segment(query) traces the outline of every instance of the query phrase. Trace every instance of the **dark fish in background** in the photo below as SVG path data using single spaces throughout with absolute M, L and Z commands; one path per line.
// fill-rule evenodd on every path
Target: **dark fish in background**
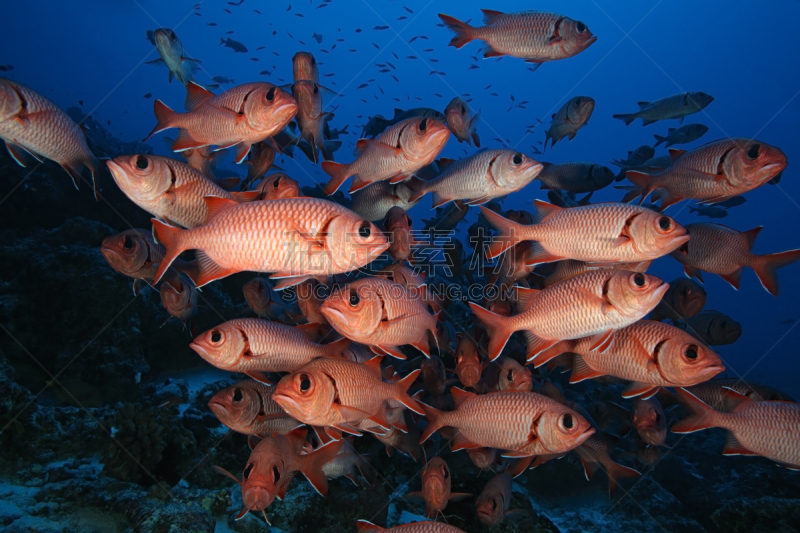
M 14 70 L 14 66 L 12 65 L 0 65 L 0 71 L 5 72 L 11 71 Z
M 469 210 L 469 206 L 460 207 L 455 202 L 444 207 L 437 207 L 435 211 L 435 217 L 431 219 L 423 219 L 425 230 L 433 229 L 439 231 L 449 231 L 454 230 L 460 221 L 464 219 Z
M 678 278 L 670 282 L 670 286 L 661 301 L 651 314 L 649 319 L 661 321 L 668 318 L 674 322 L 683 321 L 700 313 L 705 306 L 707 299 L 706 291 L 701 285 L 692 279 Z
M 741 196 L 736 196 L 723 202 L 716 204 L 717 206 L 722 207 L 727 209 L 738 206 L 742 205 L 747 201 L 745 197 Z
M 473 115 L 470 107 L 463 99 L 455 96 L 447 106 L 445 110 L 446 122 L 451 131 L 460 143 L 465 141 L 470 145 L 470 138 L 476 147 L 480 147 L 480 140 L 475 128 L 481 113 Z
M 221 85 L 231 84 L 235 84 L 235 80 L 224 76 L 213 76 L 212 80 Z
M 717 411 L 726 411 L 723 393 L 724 388 L 731 389 L 756 401 L 778 401 L 795 402 L 794 398 L 778 390 L 771 387 L 737 378 L 715 378 L 704 383 L 684 388 Z M 663 390 L 658 395 L 667 398 L 672 403 L 680 402 L 680 398 L 676 395 Z
M 674 95 L 652 102 L 643 101 L 637 103 L 640 109 L 636 112 L 625 114 L 615 114 L 611 117 L 624 121 L 626 125 L 630 125 L 634 120 L 641 118 L 644 126 L 648 125 L 660 120 L 678 119 L 682 122 L 686 116 L 699 112 L 709 105 L 715 98 L 703 92 L 689 92 Z
M 367 220 L 372 221 L 382 220 L 392 207 L 398 206 L 405 210 L 410 209 L 420 201 L 409 202 L 412 192 L 406 183 L 391 184 L 387 181 L 381 181 L 370 185 L 352 195 L 352 202 L 351 209 Z
M 421 107 L 423 108 L 413 108 L 408 110 L 404 110 L 397 108 L 394 109 L 394 116 L 390 119 L 386 119 L 381 115 L 377 115 L 370 117 L 361 134 L 361 137 L 375 137 L 384 131 L 388 127 L 408 118 L 420 116 L 421 117 L 430 118 L 442 122 L 446 122 L 447 118 L 443 113 L 431 108 Z
M 702 137 L 709 129 L 707 125 L 696 123 L 681 126 L 680 128 L 669 128 L 666 136 L 660 136 L 656 134 L 654 136 L 657 142 L 653 147 L 657 147 L 662 143 L 666 143 L 665 148 L 677 144 L 686 144 L 694 141 Z
M 563 208 L 591 205 L 590 200 L 593 193 L 592 191 L 582 198 L 578 199 L 574 193 L 563 191 L 556 189 L 548 190 L 547 194 L 549 202 Z
M 173 30 L 168 28 L 159 28 L 153 32 L 153 38 L 154 44 L 161 58 L 146 62 L 147 64 L 160 65 L 166 65 L 169 71 L 169 82 L 171 82 L 173 77 L 186 86 L 190 81 L 194 81 L 194 73 L 200 61 L 186 56 L 183 46 L 181 42 Z
M 627 159 L 616 159 L 612 160 L 612 164 L 619 167 L 623 171 L 629 168 L 632 168 L 643 164 L 654 157 L 655 153 L 655 149 L 648 145 L 643 145 L 628 153 Z
M 460 48 L 475 39 L 486 41 L 483 58 L 497 57 L 507 55 L 523 59 L 527 62 L 535 64 L 534 70 L 544 62 L 569 58 L 583 51 L 593 44 L 597 39 L 583 22 L 574 20 L 560 14 L 534 11 L 527 11 L 507 14 L 493 10 L 482 9 L 486 26 L 480 27 L 473 27 L 450 16 L 439 13 L 439 17 L 455 34 L 448 45 Z
M 608 167 L 592 163 L 578 162 L 572 162 L 554 165 L 546 163 L 544 168 L 535 179 L 541 181 L 543 189 L 550 189 L 561 190 L 572 193 L 585 193 L 599 190 L 609 185 L 615 178 L 614 172 Z
M 552 121 L 550 126 L 546 133 L 544 145 L 545 150 L 549 139 L 552 147 L 563 138 L 568 137 L 570 141 L 574 139 L 579 129 L 587 125 L 595 107 L 595 100 L 587 96 L 576 96 L 568 101 L 555 113 L 551 117 Z
M 184 273 L 180 275 L 165 279 L 160 288 L 160 294 L 162 306 L 169 314 L 171 318 L 177 318 L 184 323 L 184 327 L 189 326 L 192 318 L 196 314 L 197 308 L 197 301 L 198 295 L 197 290 L 189 278 Z M 190 331 L 194 337 L 193 327 Z
M 704 342 L 710 346 L 723 345 L 727 345 L 736 342 L 742 333 L 742 325 L 729 316 L 721 312 L 712 310 L 702 312 L 688 320 L 686 330 L 701 337 Z
M 700 206 L 689 206 L 689 211 L 692 213 L 696 213 L 700 216 L 711 218 L 724 218 L 728 216 L 728 212 L 725 208 L 714 205 L 708 206 L 698 205 Z
M 512 490 L 512 483 L 510 474 L 506 471 L 497 475 L 487 482 L 477 499 L 475 505 L 477 515 L 481 523 L 487 526 L 497 526 L 506 516 L 511 517 L 524 516 L 528 514 L 528 511 L 519 509 L 509 510 Z
M 449 501 L 457 501 L 473 496 L 468 493 L 451 493 L 451 482 L 452 478 L 447 461 L 437 456 L 430 459 L 423 470 L 421 476 L 422 490 L 406 494 L 405 499 L 423 499 L 426 505 L 425 516 L 430 519 L 436 519 L 440 515 L 444 516 L 443 512 Z
M 254 190 L 261 191 L 258 200 L 271 200 L 285 198 L 296 198 L 302 196 L 298 182 L 282 172 L 278 172 L 265 176 L 264 178 Z
M 248 49 L 245 45 L 233 39 L 229 38 L 225 39 L 221 37 L 220 45 L 224 45 L 232 50 L 236 53 L 247 53 Z
M 295 118 L 301 133 L 300 137 L 309 144 L 313 157 L 311 161 L 315 164 L 319 162 L 318 149 L 322 154 L 324 160 L 329 161 L 333 160 L 333 152 L 341 146 L 341 141 L 326 140 L 324 133 L 325 123 L 334 117 L 332 113 L 323 112 L 323 102 L 321 92 L 318 84 L 309 80 L 297 80 L 292 85 L 292 94 L 298 104 L 298 112 Z

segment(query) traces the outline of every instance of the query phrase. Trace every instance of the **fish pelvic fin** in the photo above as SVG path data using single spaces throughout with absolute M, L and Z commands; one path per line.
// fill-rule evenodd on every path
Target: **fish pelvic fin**
M 439 13 L 439 17 L 449 29 L 453 31 L 455 35 L 448 44 L 449 46 L 453 46 L 459 49 L 474 39 L 474 28 L 467 24 L 451 16 Z
M 324 346 L 324 350 L 328 357 L 338 358 L 342 358 L 344 352 L 349 346 L 351 342 L 350 339 L 343 338 L 325 345 Z
M 324 172 L 330 176 L 330 181 L 324 186 L 323 190 L 326 195 L 332 195 L 339 189 L 346 179 L 350 177 L 348 170 L 348 165 L 331 161 L 324 161 L 321 165 Z
M 680 402 L 691 411 L 690 415 L 674 424 L 671 429 L 673 433 L 689 433 L 717 426 L 717 420 L 719 413 L 684 388 L 678 388 L 677 391 Z
M 315 490 L 322 496 L 326 496 L 328 491 L 328 483 L 327 478 L 322 469 L 324 465 L 332 460 L 338 455 L 341 450 L 343 440 L 331 442 L 324 446 L 305 456 L 306 460 L 300 470 Z
M 427 419 L 428 423 L 421 436 L 419 444 L 423 443 L 429 439 L 431 435 L 444 426 L 442 422 L 442 412 L 420 401 L 419 404 L 422 408 Z
M 417 401 L 409 396 L 407 392 L 410 387 L 421 373 L 421 369 L 417 369 L 409 374 L 404 378 L 397 382 L 396 386 L 399 390 L 400 394 L 395 399 L 416 413 L 421 415 L 425 414 L 420 402 Z
M 488 348 L 490 361 L 494 361 L 502 352 L 510 337 L 515 331 L 508 318 L 494 313 L 474 303 L 470 302 L 469 304 L 473 312 L 486 328 L 490 338 Z
M 791 250 L 784 252 L 759 256 L 754 266 L 754 270 L 763 287 L 774 296 L 778 296 L 779 290 L 777 270 L 800 260 L 800 250 Z

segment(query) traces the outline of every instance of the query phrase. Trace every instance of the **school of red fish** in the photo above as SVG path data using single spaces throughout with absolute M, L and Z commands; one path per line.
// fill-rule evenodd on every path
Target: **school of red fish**
M 789 468 L 800 469 L 800 405 L 770 388 L 717 378 L 726 368 L 710 345 L 732 342 L 726 324 L 702 312 L 706 291 L 693 280 L 664 281 L 645 272 L 652 261 L 670 255 L 682 264 L 688 277 L 717 274 L 738 289 L 745 266 L 754 270 L 766 291 L 778 296 L 777 270 L 800 259 L 800 249 L 759 256 L 751 251 L 761 227 L 744 232 L 714 223 L 680 224 L 662 210 L 687 198 L 707 206 L 728 201 L 780 177 L 788 162 L 780 148 L 750 138 L 723 138 L 688 151 L 670 149 L 669 161 L 630 158 L 625 176 L 632 183 L 623 203 L 556 205 L 536 199 L 532 211 L 499 211 L 496 199 L 517 193 L 538 178 L 543 188 L 572 194 L 596 191 L 615 180 L 609 168 L 583 163 L 553 165 L 505 148 L 488 148 L 455 162 L 437 158 L 450 137 L 479 146 L 476 114 L 458 97 L 439 115 L 418 110 L 359 141 L 352 162 L 333 162 L 333 153 L 342 143 L 331 138 L 316 61 L 308 51 L 295 54 L 291 87 L 252 81 L 215 94 L 174 72 L 165 39 L 175 33 L 161 28 L 155 41 L 172 74 L 188 88 L 184 114 L 156 99 L 154 135 L 171 128 L 180 130 L 171 149 L 188 161 L 135 153 L 104 161 L 115 184 L 133 202 L 152 216 L 153 229 L 130 229 L 102 241 L 102 254 L 114 270 L 134 279 L 134 292 L 160 284 L 161 301 L 171 316 L 189 322 L 196 311 L 199 287 L 239 272 L 268 273 L 245 284 L 242 292 L 255 317 L 235 318 L 195 335 L 189 347 L 210 365 L 248 378 L 216 394 L 207 405 L 224 426 L 250 437 L 251 450 L 240 477 L 217 468 L 240 485 L 244 504 L 239 516 L 265 510 L 286 493 L 297 471 L 324 497 L 331 478 L 373 481 L 370 464 L 353 446 L 358 438 L 373 438 L 417 461 L 429 454 L 426 441 L 444 439 L 453 451 L 465 450 L 478 470 L 494 472 L 475 502 L 476 515 L 486 526 L 526 515 L 510 507 L 512 477 L 575 451 L 589 477 L 602 468 L 612 493 L 620 480 L 641 475 L 611 458 L 617 443 L 608 421 L 639 439 L 643 457 L 657 456 L 668 435 L 718 427 L 729 431 L 725 455 L 759 455 Z M 447 308 L 454 303 L 431 290 L 419 268 L 411 217 L 405 212 L 430 192 L 434 208 L 453 202 L 433 221 L 451 230 L 472 206 L 480 205 L 481 220 L 497 234 L 480 234 L 479 252 L 502 263 L 502 274 L 490 279 L 499 295 L 471 299 L 472 324 L 458 324 Z M 12 80 L 0 78 L 0 136 L 17 163 L 48 159 L 60 164 L 78 186 L 87 167 L 97 196 L 98 164 L 77 124 L 47 98 Z M 439 17 L 455 35 L 449 44 L 459 49 L 476 39 L 485 42 L 484 57 L 513 56 L 538 66 L 584 52 L 598 39 L 583 22 L 554 13 L 483 11 L 485 26 L 474 27 L 442 13 Z M 276 155 L 301 142 L 331 179 L 316 198 L 303 196 L 298 182 L 283 173 L 267 174 Z M 448 502 L 474 496 L 452 490 L 448 463 L 436 454 L 427 458 L 418 489 L 407 496 L 424 502 L 428 518 L 442 517 Z M 571 370 L 569 384 L 595 378 L 628 383 L 621 396 L 630 406 L 600 402 L 580 406 L 546 378 L 556 366 Z M 687 93 L 640 104 L 639 112 L 614 116 L 626 122 L 680 119 L 702 110 L 713 98 L 703 93 Z M 555 114 L 544 144 L 574 137 L 594 112 L 594 98 L 573 97 Z M 229 148 L 250 170 L 241 183 L 215 179 L 210 162 L 214 152 Z M 452 283 L 478 283 L 479 271 L 464 268 L 460 241 L 444 252 Z M 409 533 L 461 531 L 441 522 L 419 522 L 390 529 Z M 352 209 L 328 199 L 351 177 Z M 664 408 L 680 403 L 689 415 L 668 428 Z M 382 531 L 379 526 L 360 520 L 359 532 Z M 274 290 L 294 291 L 296 302 L 278 297 Z M 652 196 L 661 206 L 627 204 Z M 669 144 L 684 142 L 670 129 Z

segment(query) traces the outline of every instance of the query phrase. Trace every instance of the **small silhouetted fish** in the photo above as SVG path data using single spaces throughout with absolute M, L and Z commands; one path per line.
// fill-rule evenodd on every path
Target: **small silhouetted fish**
M 295 16 L 297 17 L 304 18 L 304 15 L 301 13 L 296 13 Z
M 238 2 L 228 1 L 227 4 L 233 6 L 238 6 L 242 4 L 243 4 L 244 0 L 239 0 Z
M 217 26 L 217 23 L 213 22 L 207 23 L 208 26 L 213 26 L 211 27 Z
M 145 95 L 144 93 L 144 98 L 147 99 L 151 98 L 152 96 L 152 94 L 150 93 L 146 93 Z
M 234 33 L 234 30 L 230 30 L 224 33 L 227 35 L 229 35 Z
M 255 57 L 251 57 L 250 60 L 252 61 L 256 61 L 254 62 L 260 61 L 259 58 Z
M 405 10 L 409 13 L 413 14 L 415 12 L 412 9 L 406 6 L 403 6 Z
M 364 83 L 360 85 L 356 88 L 358 89 L 362 89 L 368 87 L 369 84 L 365 83 Z
M 715 205 L 726 208 L 730 208 L 742 205 L 747 201 L 745 197 L 741 196 L 736 196 Z
M 232 84 L 236 81 L 235 80 L 224 76 L 215 76 L 211 79 L 215 82 L 221 84 Z
M 374 42 L 370 43 L 377 49 L 380 49 L 379 45 L 378 45 Z
M 257 48 L 256 51 L 258 51 L 262 50 L 266 48 L 265 46 L 261 46 Z
M 389 29 L 389 26 L 375 26 L 374 28 L 373 26 L 373 31 L 380 31 L 384 30 Z
M 409 17 L 405 16 L 401 16 L 396 19 L 398 21 L 406 20 Z
M 288 12 L 292 9 L 292 5 L 290 3 L 287 7 L 286 12 Z
M 254 11 L 255 13 L 260 15 L 262 14 L 259 10 L 255 9 L 253 9 L 253 13 Z
M 271 75 L 271 72 L 267 70 L 264 70 L 259 73 L 260 75 L 264 75 L 268 76 Z
M 355 33 L 361 33 L 362 31 L 362 29 L 360 28 L 356 28 L 355 31 Z
M 323 36 L 321 34 L 313 33 L 312 36 L 317 42 L 319 44 L 321 44 L 323 40 Z
M 0 65 L 0 71 L 7 72 L 13 70 L 14 70 L 14 66 L 12 65 Z
M 228 14 L 232 14 L 232 11 L 226 8 L 225 8 L 222 10 L 228 13 Z
M 248 51 L 247 47 L 241 43 L 237 41 L 230 38 L 226 39 L 221 38 L 220 45 L 224 45 L 229 48 L 230 48 L 236 53 L 247 53 Z
M 694 212 L 701 216 L 712 218 L 724 218 L 729 214 L 725 208 L 714 205 L 715 206 L 689 206 L 690 212 Z

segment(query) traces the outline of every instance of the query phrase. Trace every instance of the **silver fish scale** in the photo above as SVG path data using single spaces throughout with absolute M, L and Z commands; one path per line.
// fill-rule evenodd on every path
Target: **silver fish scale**
M 743 266 L 755 266 L 757 256 L 752 253 L 746 237 L 740 232 L 722 225 L 706 223 L 696 223 L 687 226 L 687 231 L 690 231 L 691 238 L 688 244 L 688 257 L 677 251 L 673 253 L 680 260 L 693 267 L 708 272 L 718 274 L 731 274 Z
M 679 118 L 701 111 L 703 108 L 694 100 L 690 97 L 687 98 L 685 93 L 680 93 L 650 103 L 635 114 L 646 119 L 660 120 L 674 118 Z
M 652 212 L 639 206 L 619 203 L 605 203 L 558 210 L 549 215 L 538 224 L 523 227 L 519 234 L 521 239 L 538 241 L 549 252 L 557 256 L 590 262 L 606 261 L 635 262 L 656 258 L 644 255 L 631 245 L 614 246 L 614 242 L 622 233 L 628 218 L 635 214 L 644 214 Z
M 185 227 L 197 227 L 206 221 L 208 210 L 204 200 L 204 196 L 214 196 L 231 199 L 230 194 L 187 164 L 167 158 L 160 158 L 169 168 L 175 176 L 175 183 L 166 193 L 175 192 L 175 202 L 165 201 L 162 196 L 149 206 L 154 210 L 146 209 L 151 213 L 174 221 Z M 188 190 L 189 194 L 184 193 Z
M 564 17 L 556 13 L 533 12 L 526 12 L 500 15 L 492 24 L 474 30 L 475 37 L 486 41 L 496 51 L 517 57 L 533 59 L 560 59 L 566 57 L 560 46 L 553 46 L 549 42 L 555 30 L 556 22 Z
M 276 322 L 247 318 L 249 319 L 234 319 L 224 324 L 241 329 L 247 337 L 252 355 L 240 358 L 239 363 L 233 371 L 254 370 L 268 372 L 291 372 L 317 357 L 321 357 L 327 354 L 325 346 L 312 342 L 309 338 L 296 328 Z
M 46 119 L 41 115 L 25 119 L 23 124 L 13 118 L 0 123 L 0 138 L 17 143 L 34 153 L 62 164 L 77 167 L 81 165 L 92 165 L 94 158 L 87 145 L 83 133 L 78 125 L 63 111 L 50 100 L 24 86 L 7 79 L 0 78 L 0 84 L 7 84 L 18 92 L 27 104 L 26 110 L 28 115 L 46 112 Z
M 400 185 L 393 185 L 386 181 L 379 181 L 359 191 L 352 195 L 353 201 L 351 205 L 352 210 L 367 220 L 373 221 L 382 220 L 390 209 L 395 206 L 399 206 L 406 210 L 414 206 L 418 201 L 412 203 L 404 202 L 396 193 L 396 187 Z
M 630 318 L 613 311 L 607 314 L 602 313 L 600 302 L 604 300 L 602 292 L 605 281 L 615 275 L 617 271 L 605 269 L 598 269 L 569 278 L 556 285 L 542 291 L 534 297 L 535 300 L 526 312 L 511 316 L 508 320 L 515 331 L 528 330 L 545 339 L 575 339 L 630 325 L 641 317 Z M 587 304 L 585 293 L 589 293 L 596 297 L 596 301 Z
M 736 412 L 732 413 L 717 413 L 713 416 L 718 420 L 720 427 L 730 430 L 744 447 L 760 455 L 779 462 L 800 466 L 800 404 L 789 402 L 749 402 Z
M 423 185 L 423 189 L 427 192 L 436 192 L 444 198 L 471 199 L 494 195 L 496 187 L 488 181 L 487 176 L 492 161 L 501 155 L 515 152 L 508 150 L 497 149 L 495 150 L 487 150 L 452 163 L 441 175 Z

